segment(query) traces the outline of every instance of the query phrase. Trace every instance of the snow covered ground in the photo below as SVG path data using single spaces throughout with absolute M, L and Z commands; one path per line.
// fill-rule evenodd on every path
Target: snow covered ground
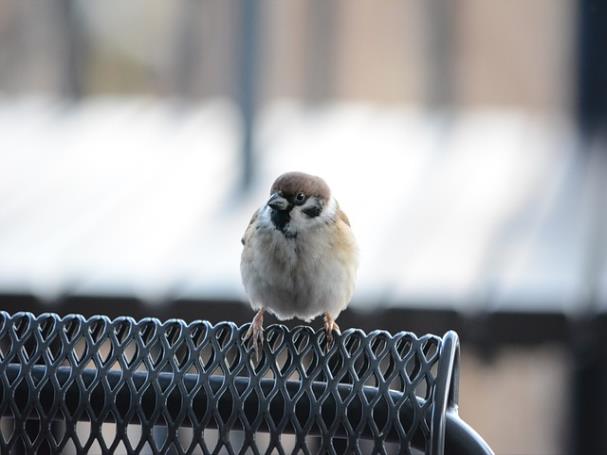
M 341 104 L 315 110 L 285 101 L 263 110 L 257 130 L 257 178 L 248 192 L 239 190 L 240 145 L 237 112 L 227 101 L 216 100 L 189 110 L 147 99 L 97 99 L 69 107 L 38 98 L 0 100 L 0 292 L 27 292 L 48 300 L 62 293 L 135 295 L 152 302 L 174 297 L 243 298 L 239 275 L 240 238 L 253 210 L 264 201 L 273 178 L 285 170 L 300 170 L 323 176 L 348 214 L 361 246 L 361 265 L 354 305 L 440 305 L 474 312 L 479 306 L 569 310 L 587 294 L 586 278 L 597 212 L 594 196 L 601 183 L 598 165 L 582 160 L 571 126 L 563 119 L 535 117 L 515 111 L 475 111 L 448 118 L 409 108 L 390 108 L 359 104 Z

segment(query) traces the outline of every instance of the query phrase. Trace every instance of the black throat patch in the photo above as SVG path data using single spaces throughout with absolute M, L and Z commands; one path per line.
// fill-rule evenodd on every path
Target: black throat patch
M 277 210 L 271 209 L 271 220 L 275 227 L 284 234 L 286 226 L 290 220 L 290 211 L 282 210 Z

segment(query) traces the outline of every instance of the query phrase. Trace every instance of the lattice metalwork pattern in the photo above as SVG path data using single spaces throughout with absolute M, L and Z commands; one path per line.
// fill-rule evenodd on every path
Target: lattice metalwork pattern
M 424 450 L 430 435 L 430 418 L 441 339 L 434 336 L 418 337 L 404 332 L 393 335 L 378 330 L 367 335 L 358 330 L 348 330 L 338 337 L 329 352 L 325 352 L 324 333 L 304 326 L 291 330 L 277 325 L 267 328 L 263 352 L 258 360 L 242 341 L 248 325 L 239 327 L 232 323 L 184 322 L 180 320 L 159 321 L 151 318 L 138 321 L 126 317 L 113 320 L 98 315 L 89 319 L 74 314 L 62 318 L 49 313 L 36 317 L 28 313 L 8 314 L 0 311 L 0 384 L 1 390 L 0 453 L 204 453 L 412 453 L 411 444 Z

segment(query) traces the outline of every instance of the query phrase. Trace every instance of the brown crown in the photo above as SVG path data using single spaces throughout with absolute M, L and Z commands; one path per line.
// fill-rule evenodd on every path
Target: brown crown
M 304 173 L 300 172 L 289 172 L 281 175 L 273 182 L 270 193 L 280 192 L 286 196 L 291 196 L 301 192 L 308 196 L 316 196 L 324 200 L 329 200 L 330 196 L 330 188 L 322 178 Z

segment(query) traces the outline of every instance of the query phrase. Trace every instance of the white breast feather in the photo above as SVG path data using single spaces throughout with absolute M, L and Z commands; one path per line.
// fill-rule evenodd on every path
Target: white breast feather
M 295 317 L 308 321 L 326 311 L 335 318 L 347 306 L 353 293 L 357 266 L 357 246 L 349 226 L 337 217 L 337 204 L 333 197 L 321 215 L 312 219 L 305 219 L 302 213 L 294 213 L 288 227 L 298 234 L 294 239 L 288 238 L 274 227 L 270 218 L 270 210 L 267 206 L 261 210 L 256 223 L 254 234 L 249 237 L 242 254 L 241 271 L 244 286 L 254 309 L 263 307 L 273 313 L 280 319 L 289 319 Z

